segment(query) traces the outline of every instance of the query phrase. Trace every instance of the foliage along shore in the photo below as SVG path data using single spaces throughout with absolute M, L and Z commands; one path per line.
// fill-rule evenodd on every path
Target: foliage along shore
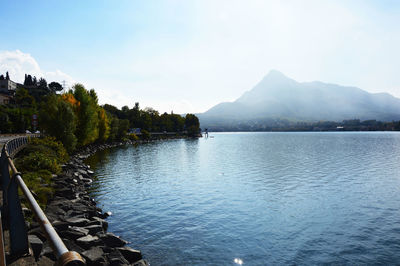
M 387 122 L 374 120 L 368 120 L 362 121 L 358 119 L 344 120 L 341 122 L 330 121 L 308 122 L 297 122 L 284 119 L 269 119 L 263 122 L 251 121 L 237 125 L 233 123 L 228 123 L 210 124 L 208 127 L 208 131 L 213 132 L 301 132 L 324 131 L 400 131 L 400 121 Z
M 148 141 L 154 139 L 150 132 L 175 132 L 171 135 L 160 135 L 156 138 L 197 137 L 199 133 L 199 120 L 194 114 L 188 114 L 184 117 L 176 114 L 160 114 L 152 108 L 140 109 L 137 102 L 132 109 L 126 106 L 121 109 L 107 104 L 100 107 L 95 90 L 86 90 L 82 84 L 75 84 L 68 92 L 57 94 L 57 90 L 47 88 L 47 82 L 40 78 L 40 87 L 30 84 L 34 81 L 28 77 L 27 87 L 18 87 L 13 102 L 0 106 L 0 133 L 23 133 L 28 130 L 33 132 L 39 130 L 47 136 L 44 138 L 32 139 L 27 147 L 21 151 L 16 160 L 17 169 L 23 173 L 23 178 L 68 248 L 76 251 L 83 255 L 89 265 L 147 265 L 140 252 L 125 246 L 127 242 L 107 231 L 106 216 L 89 195 L 87 189 L 92 182 L 90 167 L 84 164 L 83 159 L 100 149 Z M 34 250 L 36 260 L 55 261 L 50 248 L 29 210 L 25 208 L 25 215 L 28 221 L 29 239 Z M 129 128 L 141 128 L 141 135 L 128 134 Z
M 174 132 L 181 133 L 185 132 L 189 136 L 197 136 L 199 132 L 199 119 L 193 114 L 187 114 L 183 116 L 172 113 L 160 113 L 152 108 L 141 109 L 137 101 L 132 108 L 125 106 L 120 109 L 109 104 L 99 105 L 97 94 L 94 89 L 88 90 L 81 84 L 76 84 L 68 91 L 61 93 L 62 86 L 54 81 L 47 85 L 47 81 L 42 78 L 38 80 L 26 74 L 24 84 L 17 88 L 12 101 L 6 105 L 0 105 L 0 130 L 1 134 L 10 133 L 23 133 L 27 130 L 33 132 L 38 130 L 61 141 L 69 154 L 77 149 L 93 143 L 108 143 L 126 140 L 129 129 L 140 128 L 144 137 L 149 136 L 148 132 Z

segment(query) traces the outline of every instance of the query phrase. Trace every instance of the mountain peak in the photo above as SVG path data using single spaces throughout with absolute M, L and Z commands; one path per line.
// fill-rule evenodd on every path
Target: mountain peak
M 288 79 L 288 77 L 286 76 L 281 72 L 277 70 L 273 69 L 271 70 L 270 70 L 268 74 L 264 77 L 264 79 L 267 78 L 275 78 L 273 79 L 277 78 L 282 79 L 282 78 L 284 79 Z
M 213 116 L 213 118 L 226 119 L 233 119 L 237 125 L 246 121 L 250 121 L 262 123 L 267 119 L 276 118 L 283 118 L 296 121 L 339 121 L 356 118 L 363 120 L 367 120 L 374 119 L 384 121 L 398 120 L 400 117 L 400 100 L 392 96 L 379 94 L 371 94 L 358 88 L 318 82 L 304 82 L 300 83 L 288 77 L 276 70 L 272 70 L 254 87 L 245 93 L 235 101 L 231 103 L 227 103 L 217 109 L 211 109 L 203 115 L 208 116 Z

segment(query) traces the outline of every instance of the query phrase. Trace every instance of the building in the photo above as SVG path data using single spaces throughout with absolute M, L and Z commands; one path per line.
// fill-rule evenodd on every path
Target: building
M 0 93 L 2 93 L 14 95 L 17 88 L 17 83 L 14 82 L 8 79 L 1 80 L 0 78 Z
M 13 101 L 13 97 L 11 95 L 2 93 L 0 91 L 0 105 L 5 105 L 11 103 Z

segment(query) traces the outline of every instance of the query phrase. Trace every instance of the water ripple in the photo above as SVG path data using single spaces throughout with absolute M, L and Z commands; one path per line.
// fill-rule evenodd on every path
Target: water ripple
M 100 151 L 87 161 L 97 171 L 92 193 L 104 210 L 111 210 L 114 215 L 109 218 L 110 230 L 122 236 L 132 242 L 132 247 L 141 249 L 153 265 L 236 265 L 239 260 L 245 265 L 297 264 L 301 265 L 324 264 L 354 265 L 365 264 L 400 264 L 400 134 L 394 133 L 258 133 L 224 134 L 220 133 L 213 138 L 194 140 L 174 140 Z

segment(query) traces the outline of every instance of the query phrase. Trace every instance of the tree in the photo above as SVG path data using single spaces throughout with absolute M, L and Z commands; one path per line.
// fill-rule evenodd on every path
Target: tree
M 185 117 L 185 126 L 188 133 L 188 136 L 194 137 L 198 135 L 199 133 L 200 127 L 199 129 L 200 124 L 198 118 L 193 114 L 187 114 Z
M 6 75 L 6 80 L 10 80 L 9 74 L 7 70 Z
M 114 106 L 109 104 L 106 104 L 102 106 L 105 110 L 107 112 L 112 115 L 117 117 L 118 119 L 120 116 L 120 112 L 121 112 L 118 108 Z
M 117 117 L 109 115 L 112 117 L 110 118 L 109 118 L 111 122 L 110 123 L 110 132 L 108 140 L 111 141 L 111 142 L 116 140 L 118 135 L 119 121 L 119 119 Z
M 16 91 L 15 98 L 15 102 L 21 107 L 34 107 L 35 105 L 35 101 L 34 97 L 31 96 L 25 88 L 20 88 Z
M 110 124 L 108 118 L 104 109 L 100 107 L 99 107 L 98 111 L 99 123 L 99 135 L 98 140 L 101 142 L 106 142 L 109 137 L 110 133 Z
M 99 120 L 97 110 L 97 105 L 95 100 L 93 96 L 86 90 L 82 84 L 75 84 L 73 88 L 74 89 L 73 94 L 74 98 L 79 102 L 79 106 L 77 109 L 78 116 L 77 128 L 75 134 L 78 138 L 78 146 L 84 146 L 90 144 L 96 141 L 99 135 L 99 130 L 98 126 Z
M 40 126 L 50 135 L 61 141 L 68 152 L 72 152 L 75 148 L 77 143 L 77 139 L 74 133 L 76 129 L 76 117 L 74 113 L 73 108 L 71 104 L 65 101 L 59 96 L 52 94 L 54 95 L 49 95 L 46 102 L 42 104 L 41 110 L 39 116 L 40 122 Z
M 118 132 L 117 137 L 118 140 L 122 140 L 126 138 L 127 132 L 129 128 L 129 120 L 125 119 L 121 119 L 123 120 L 119 120 Z
M 34 85 L 33 82 L 32 76 L 30 75 L 25 74 L 25 78 L 24 83 L 25 86 L 30 86 Z
M 51 82 L 49 85 L 50 90 L 54 92 L 59 92 L 63 90 L 63 88 L 61 84 L 57 82 Z
M 47 87 L 47 82 L 44 78 L 40 78 L 38 82 L 38 86 L 43 89 L 46 89 Z

